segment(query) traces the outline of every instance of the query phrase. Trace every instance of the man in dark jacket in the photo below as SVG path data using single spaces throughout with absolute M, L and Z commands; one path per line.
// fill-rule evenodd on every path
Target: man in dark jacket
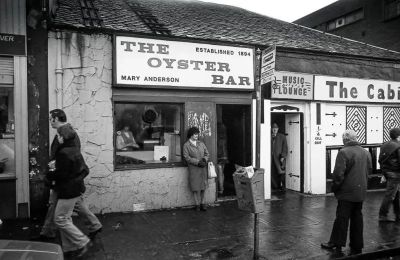
M 400 205 L 398 193 L 400 188 L 400 128 L 392 128 L 389 133 L 392 140 L 387 142 L 382 145 L 380 150 L 379 161 L 382 172 L 387 181 L 386 192 L 383 199 L 379 212 L 379 221 L 394 221 L 387 216 L 389 210 L 389 206 L 393 203 L 393 210 L 395 214 L 397 222 L 400 220 Z
M 49 174 L 51 180 L 55 181 L 54 189 L 57 193 L 58 199 L 55 210 L 54 221 L 60 232 L 63 249 L 64 252 L 73 256 L 80 257 L 87 252 L 91 240 L 84 234 L 73 224 L 71 216 L 75 207 L 79 209 L 79 214 L 85 212 L 94 216 L 89 210 L 83 200 L 82 196 L 85 191 L 84 178 L 88 175 L 89 170 L 80 151 L 80 147 L 77 146 L 76 139 L 76 132 L 70 127 L 59 127 L 57 130 L 57 137 L 59 145 L 55 153 L 55 169 Z
M 272 189 L 278 189 L 285 190 L 285 165 L 287 154 L 287 143 L 286 136 L 283 134 L 278 132 L 279 126 L 275 123 L 273 123 L 271 129 L 272 133 L 271 138 L 271 179 Z
M 55 182 L 52 178 L 55 175 L 51 173 L 55 166 L 55 155 L 59 148 L 58 135 L 56 134 L 51 144 L 50 153 L 49 172 L 46 179 L 47 183 L 50 187 L 49 204 L 45 220 L 39 238 L 32 238 L 35 240 L 47 241 L 56 237 L 56 232 L 57 228 L 54 222 L 54 215 L 58 197 L 57 193 L 54 186 Z M 66 139 L 72 139 L 73 146 L 80 149 L 81 145 L 79 137 L 71 125 L 67 121 L 67 117 L 64 111 L 60 109 L 55 109 L 50 111 L 49 121 L 52 128 L 57 129 L 58 134 L 61 133 L 65 135 Z M 89 238 L 94 239 L 97 233 L 102 231 L 102 225 L 95 215 L 85 207 L 81 208 L 79 203 L 75 205 L 74 212 L 76 212 L 83 218 L 89 232 Z
M 346 246 L 347 232 L 350 219 L 350 243 L 349 245 L 351 249 L 350 254 L 356 254 L 361 253 L 363 246 L 363 226 L 362 205 L 366 195 L 368 176 L 372 171 L 372 162 L 370 153 L 361 147 L 357 141 L 356 133 L 352 130 L 346 130 L 342 136 L 344 145 L 337 155 L 333 175 L 333 184 L 332 188 L 338 201 L 336 216 L 330 239 L 328 243 L 322 243 L 321 247 L 327 249 L 335 249 L 339 252 L 343 246 Z

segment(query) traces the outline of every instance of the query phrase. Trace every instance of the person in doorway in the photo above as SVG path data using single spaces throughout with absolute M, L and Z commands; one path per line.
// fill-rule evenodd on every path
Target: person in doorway
M 46 182 L 50 188 L 49 204 L 45 220 L 39 237 L 31 240 L 49 241 L 48 240 L 55 238 L 56 234 L 57 228 L 54 222 L 54 215 L 58 197 L 57 191 L 55 189 L 55 182 L 53 173 L 55 169 L 55 157 L 56 153 L 60 147 L 59 139 L 58 137 L 60 132 L 71 132 L 70 136 L 73 138 L 72 142 L 79 151 L 81 147 L 81 145 L 79 137 L 75 131 L 69 123 L 67 123 L 67 118 L 65 112 L 60 109 L 55 109 L 50 112 L 49 122 L 52 128 L 57 129 L 57 133 L 54 138 L 51 144 L 50 153 L 49 171 L 46 177 Z M 89 232 L 89 237 L 93 240 L 98 233 L 102 231 L 102 225 L 95 215 L 85 207 L 81 207 L 81 204 L 76 204 L 74 211 L 78 213 L 79 217 L 83 218 Z
M 130 127 L 128 126 L 124 126 L 122 130 L 117 132 L 116 145 L 118 150 L 134 150 L 139 148 L 139 146 L 136 142 L 133 135 L 132 131 L 130 131 Z
M 218 134 L 217 143 L 217 173 L 218 189 L 218 193 L 222 195 L 224 191 L 224 172 L 225 166 L 228 162 L 227 140 L 227 133 L 226 128 L 222 121 L 217 122 L 217 136 Z
M 183 150 L 183 156 L 188 165 L 189 173 L 189 182 L 190 188 L 193 193 L 195 202 L 195 211 L 201 211 L 199 210 L 206 211 L 206 206 L 204 203 L 204 195 L 208 184 L 207 169 L 207 163 L 209 159 L 209 153 L 204 143 L 198 140 L 199 136 L 199 129 L 196 127 L 191 127 L 188 131 L 187 135 L 188 141 L 184 143 Z
M 285 135 L 278 132 L 279 128 L 278 124 L 273 122 L 271 129 L 272 129 L 271 144 L 271 179 L 272 189 L 278 190 L 285 190 L 285 167 L 288 148 L 287 147 L 287 141 Z
M 391 140 L 385 143 L 381 146 L 379 158 L 378 160 L 384 177 L 383 178 L 387 181 L 386 187 L 386 191 L 382 202 L 380 207 L 379 214 L 379 221 L 393 221 L 393 219 L 389 218 L 387 214 L 388 214 L 390 204 L 393 204 L 393 212 L 394 212 L 396 221 L 400 221 L 400 204 L 399 200 L 400 180 L 400 128 L 392 128 L 389 133 Z
M 368 176 L 372 171 L 372 162 L 370 153 L 360 146 L 358 142 L 356 133 L 352 130 L 346 130 L 342 136 L 344 147 L 337 153 L 333 175 L 333 182 L 332 189 L 338 201 L 335 220 L 329 242 L 320 244 L 323 249 L 334 249 L 338 252 L 341 252 L 341 247 L 345 246 L 346 242 L 349 223 L 350 221 L 350 254 L 357 254 L 361 253 L 363 246 L 363 221 L 362 208 L 363 202 L 366 196 Z

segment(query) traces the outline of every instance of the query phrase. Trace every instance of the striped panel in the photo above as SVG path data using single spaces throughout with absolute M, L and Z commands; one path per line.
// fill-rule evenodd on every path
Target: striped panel
M 390 137 L 389 133 L 390 129 L 395 128 L 400 128 L 400 107 L 384 107 L 383 110 L 383 141 L 386 142 L 390 140 Z
M 367 143 L 366 142 L 366 114 L 367 108 L 364 106 L 347 106 L 346 109 L 346 129 L 350 129 L 355 131 L 356 132 L 358 137 L 358 141 L 363 144 Z

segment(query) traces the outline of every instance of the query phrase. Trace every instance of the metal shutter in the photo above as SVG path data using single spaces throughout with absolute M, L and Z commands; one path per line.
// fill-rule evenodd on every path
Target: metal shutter
M 14 82 L 14 65 L 13 58 L 5 57 L 0 57 L 0 84 L 13 84 Z

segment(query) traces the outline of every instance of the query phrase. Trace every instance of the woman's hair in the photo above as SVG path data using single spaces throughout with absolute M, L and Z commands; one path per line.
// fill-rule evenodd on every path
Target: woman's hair
M 192 127 L 188 129 L 187 136 L 188 140 L 190 138 L 195 134 L 199 134 L 200 132 L 198 128 L 196 127 Z

